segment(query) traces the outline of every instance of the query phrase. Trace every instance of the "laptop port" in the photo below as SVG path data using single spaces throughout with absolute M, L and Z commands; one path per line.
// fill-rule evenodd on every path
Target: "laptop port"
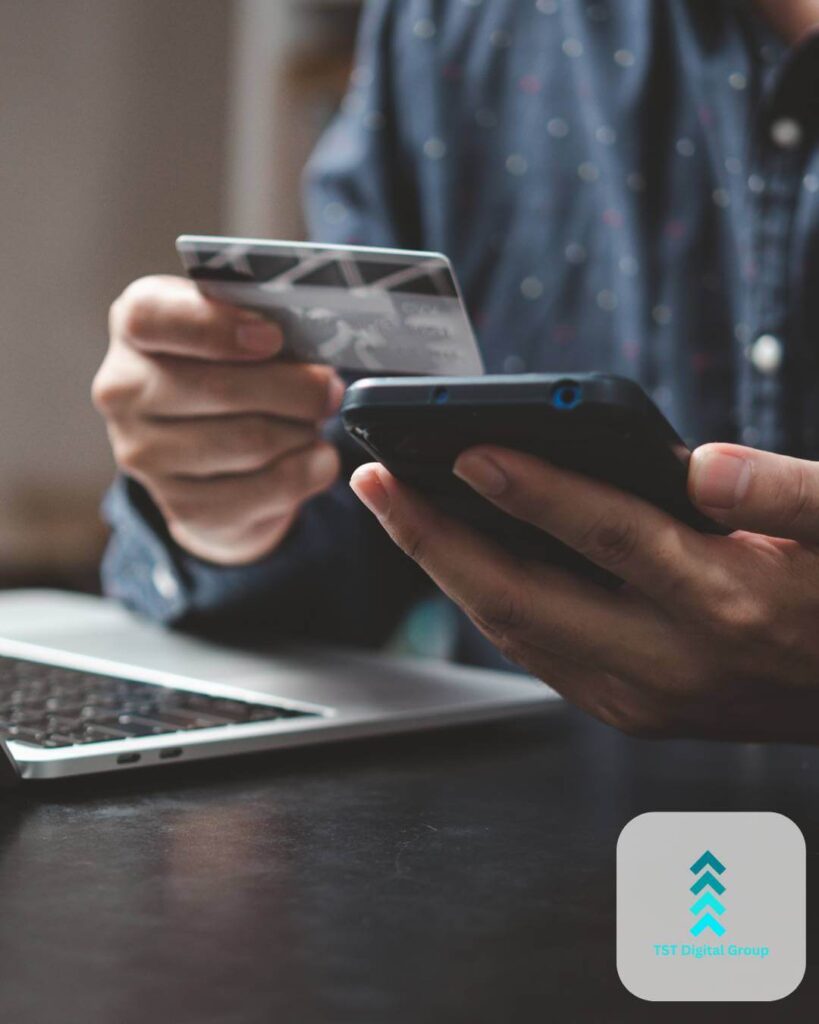
M 141 760 L 141 755 L 138 753 L 125 753 L 117 756 L 117 763 L 123 765 L 136 763 Z
M 170 759 L 179 757 L 183 752 L 182 748 L 176 747 L 171 748 L 166 748 L 159 751 L 159 759 Z

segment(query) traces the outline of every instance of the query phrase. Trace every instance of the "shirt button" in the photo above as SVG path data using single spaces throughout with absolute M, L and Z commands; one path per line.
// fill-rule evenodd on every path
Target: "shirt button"
M 171 601 L 178 596 L 179 586 L 177 581 L 166 565 L 160 563 L 155 565 L 152 571 L 151 578 L 156 591 L 167 601 Z
M 776 145 L 785 149 L 792 149 L 800 145 L 803 137 L 803 132 L 802 127 L 796 119 L 786 117 L 775 120 L 771 125 L 770 131 L 771 137 Z
M 784 354 L 782 342 L 773 335 L 763 334 L 757 338 L 751 347 L 749 355 L 753 365 L 761 374 L 773 374 L 780 368 Z

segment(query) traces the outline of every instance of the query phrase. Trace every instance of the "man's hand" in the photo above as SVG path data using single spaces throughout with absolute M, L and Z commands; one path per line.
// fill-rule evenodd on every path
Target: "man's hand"
M 191 282 L 175 277 L 152 277 L 133 282 L 111 306 L 109 350 L 92 386 L 93 401 L 106 420 L 114 455 L 119 467 L 144 485 L 160 509 L 175 540 L 194 555 L 221 564 L 238 564 L 252 561 L 274 549 L 284 537 L 305 500 L 332 485 L 340 469 L 336 449 L 319 438 L 320 423 L 338 409 L 343 393 L 343 383 L 330 368 L 275 361 L 283 341 L 279 329 L 253 314 L 205 299 Z
M 357 469 L 350 484 L 404 552 L 411 555 L 502 652 L 588 712 L 626 732 L 639 735 L 691 735 L 741 739 L 819 740 L 819 465 L 727 444 L 700 447 L 692 456 L 689 473 L 690 496 L 705 513 L 738 531 L 727 537 L 700 534 L 639 499 L 520 453 L 484 446 L 462 453 L 454 468 L 458 476 L 501 509 L 548 532 L 626 582 L 614 593 L 553 567 L 522 561 L 435 510 L 376 463 Z

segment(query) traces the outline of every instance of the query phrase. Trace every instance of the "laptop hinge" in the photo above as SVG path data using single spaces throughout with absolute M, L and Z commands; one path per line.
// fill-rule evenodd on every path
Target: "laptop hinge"
M 17 785 L 21 778 L 19 769 L 4 740 L 0 737 L 0 787 L 5 788 L 11 787 Z

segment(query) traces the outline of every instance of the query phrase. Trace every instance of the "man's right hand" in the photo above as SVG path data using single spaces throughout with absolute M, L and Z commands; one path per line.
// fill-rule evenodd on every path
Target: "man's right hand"
M 340 471 L 337 451 L 319 436 L 320 424 L 339 408 L 345 385 L 330 367 L 277 361 L 283 342 L 281 330 L 253 314 L 206 299 L 190 281 L 174 277 L 147 277 L 132 283 L 112 305 L 109 318 L 110 346 L 91 388 L 94 402 L 106 421 L 115 458 L 121 469 L 144 485 L 159 508 L 175 541 L 195 556 L 220 564 L 241 564 L 256 560 L 276 548 L 291 526 L 303 502 L 332 485 Z

